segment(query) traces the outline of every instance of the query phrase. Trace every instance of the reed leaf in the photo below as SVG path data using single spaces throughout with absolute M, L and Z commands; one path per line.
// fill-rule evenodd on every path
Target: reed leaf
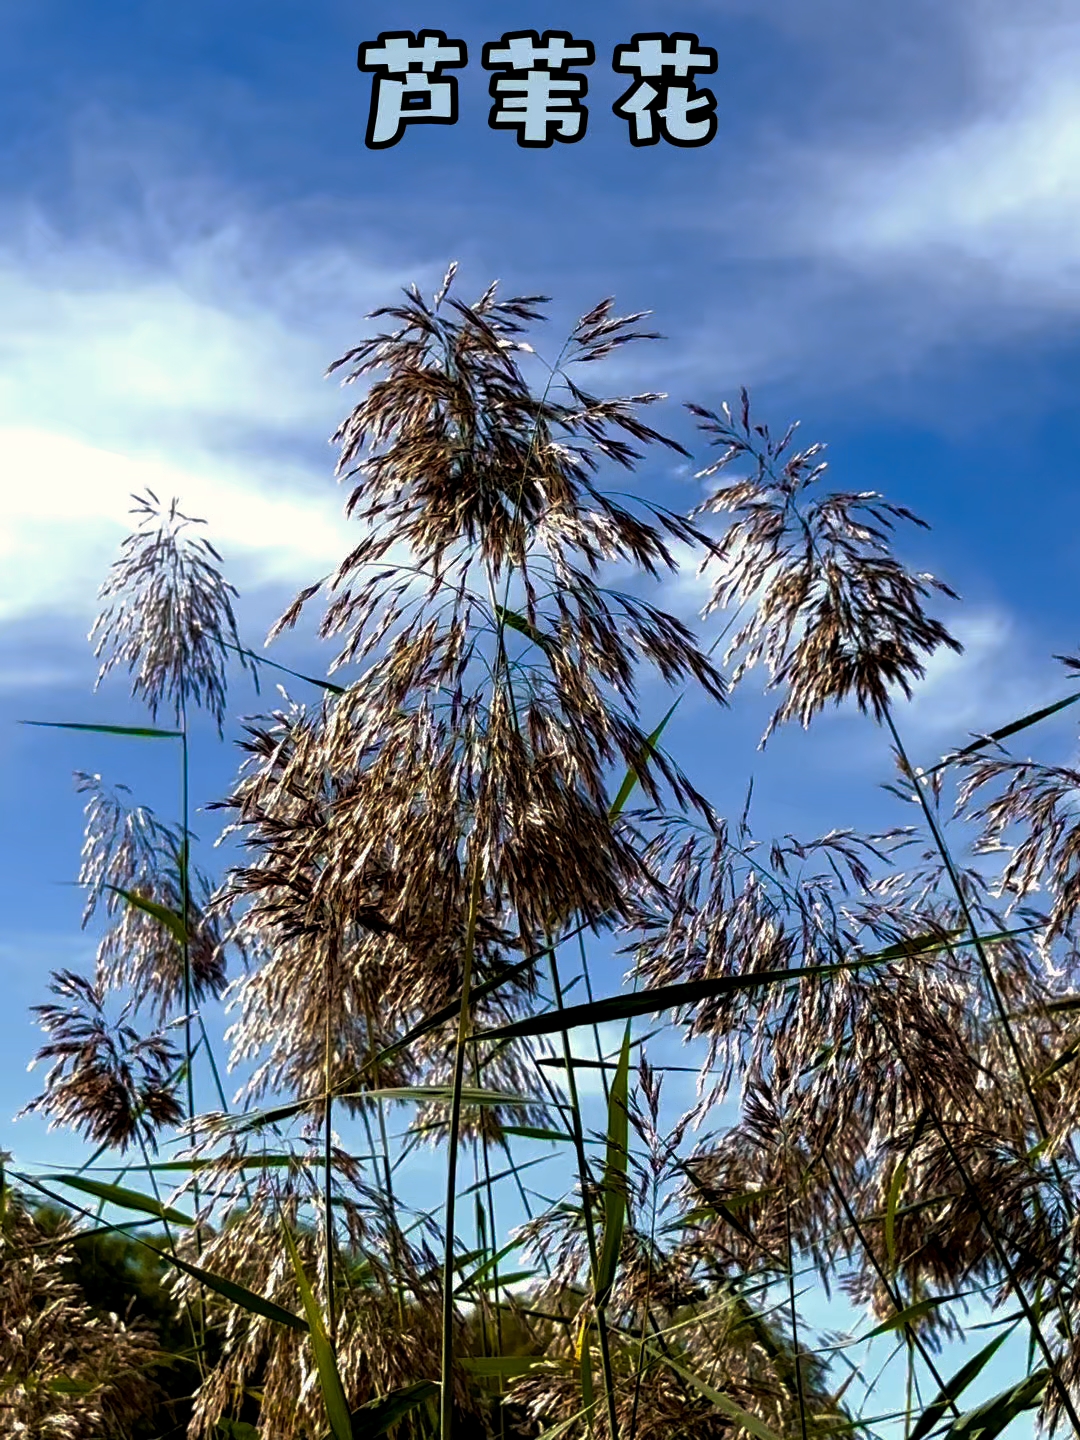
M 942 1419 L 947 1409 L 982 1371 L 1015 1328 L 1015 1323 L 993 1339 L 960 1367 L 945 1383 L 931 1402 L 920 1414 L 911 1430 L 908 1440 L 924 1440 Z
M 318 1372 L 321 1389 L 333 1440 L 353 1440 L 352 1422 L 333 1347 L 328 1336 L 324 1319 L 309 1282 L 291 1230 L 283 1218 L 282 1227 L 286 1244 L 296 1277 L 307 1321 Z
M 239 1283 L 181 1258 L 168 1250 L 151 1245 L 152 1249 L 165 1261 L 248 1313 L 255 1314 L 291 1329 L 307 1333 L 309 1329 L 309 1323 L 294 1313 L 256 1293 Z
M 137 1191 L 115 1184 L 94 1180 L 83 1175 L 63 1174 L 53 1174 L 42 1177 L 53 1183 L 59 1183 L 91 1195 L 116 1206 L 152 1215 L 171 1223 L 187 1227 L 196 1224 L 193 1218 Z
M 692 1005 L 702 1000 L 743 991 L 763 990 L 809 978 L 860 970 L 886 963 L 894 957 L 883 953 L 858 961 L 801 967 L 684 982 L 607 998 L 533 1016 L 504 1026 L 478 1031 L 476 1038 L 490 1040 L 546 1035 L 587 1025 L 618 1021 Z
M 604 1202 L 604 1229 L 595 1282 L 597 1305 L 606 1306 L 611 1293 L 617 1271 L 627 1210 L 628 1129 L 629 1123 L 629 1067 L 631 1028 L 628 1022 L 610 1091 L 603 1186 Z
M 181 946 L 188 942 L 188 929 L 182 915 L 171 908 L 125 888 L 106 883 L 101 887 L 118 895 L 131 907 L 149 915 L 160 922 L 177 940 Z
M 352 1440 L 376 1440 L 389 1429 L 438 1394 L 438 1384 L 429 1380 L 421 1380 L 398 1388 L 363 1404 L 350 1414 Z M 332 1440 L 328 1435 L 324 1440 Z
M 143 738 L 182 738 L 183 731 L 164 729 L 152 727 L 124 726 L 69 722 L 46 722 L 30 720 L 24 720 L 19 722 L 24 725 L 46 728 L 58 728 L 93 733 Z
M 1018 1416 L 1028 1410 L 1036 1408 L 1050 1378 L 1049 1370 L 1039 1370 L 955 1420 L 943 1435 L 941 1440 L 993 1440 Z
M 974 1293 L 969 1291 L 950 1295 L 929 1297 L 916 1302 L 904 1308 L 870 1331 L 863 1338 L 867 1341 L 905 1326 L 930 1314 L 940 1306 L 962 1298 L 967 1294 Z
M 969 744 L 947 756 L 936 765 L 927 769 L 924 773 L 929 775 L 992 744 L 997 743 L 1034 725 L 1080 700 L 1080 692 L 1078 692 L 1037 710 L 984 735 L 980 736 Z

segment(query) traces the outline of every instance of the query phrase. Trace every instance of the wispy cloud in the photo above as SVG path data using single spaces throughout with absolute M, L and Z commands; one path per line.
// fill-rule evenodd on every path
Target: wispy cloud
M 1016 327 L 1019 312 L 1042 311 L 1043 321 L 1080 308 L 1080 92 L 1075 81 L 1080 61 L 1080 21 L 1074 7 L 1046 3 L 1006 7 L 995 2 L 962 7 L 963 62 L 955 75 L 968 100 L 952 117 L 920 126 L 905 109 L 891 128 L 879 119 L 869 130 L 851 114 L 827 144 L 792 146 L 786 153 L 786 222 L 773 229 L 775 249 L 834 266 L 866 286 L 903 287 L 906 310 L 928 336 L 964 324 L 988 334 Z
M 1080 300 L 1080 92 L 1075 81 L 1080 61 L 1080 20 L 1039 22 L 1037 14 L 1022 13 L 970 31 L 982 101 L 976 113 L 943 130 L 861 153 L 841 151 L 821 157 L 813 179 L 820 185 L 817 222 L 808 233 L 827 253 L 842 254 L 852 264 L 919 262 L 948 271 L 950 282 L 967 280 L 965 289 L 991 299 L 1042 304 Z M 996 283 L 993 293 L 986 294 L 987 278 Z
M 258 471 L 245 471 L 240 462 L 207 455 L 184 464 L 108 450 L 43 430 L 0 427 L 0 466 L 13 489 L 0 526 L 0 619 L 10 619 L 40 610 L 85 611 L 114 555 L 121 535 L 131 526 L 126 516 L 131 494 L 150 488 L 163 499 L 180 496 L 185 513 L 212 519 L 212 539 L 230 551 L 231 573 L 249 584 L 275 580 L 289 582 L 310 574 L 312 566 L 331 567 L 347 545 L 344 523 L 336 518 L 333 490 L 327 499 L 296 466 L 277 466 L 275 490 L 264 494 Z
M 356 319 L 385 295 L 390 278 L 330 248 L 311 247 L 290 257 L 267 255 L 254 220 L 235 215 L 198 239 L 179 226 L 151 263 L 128 236 L 128 249 L 102 249 L 92 230 L 80 239 L 62 238 L 36 212 L 24 211 L 16 242 L 0 255 L 0 304 L 6 323 L 0 342 L 0 469 L 6 498 L 0 518 L 0 618 L 10 620 L 39 611 L 85 612 L 126 528 L 130 494 L 150 487 L 164 500 L 178 495 L 186 512 L 208 518 L 213 538 L 229 551 L 234 575 L 245 584 L 306 581 L 335 562 L 349 545 L 328 448 L 320 445 L 347 407 L 337 387 L 322 378 L 328 360 L 336 357 L 331 301 L 344 293 L 357 302 Z M 306 307 L 309 324 L 296 327 L 296 311 Z
M 915 686 L 912 701 L 903 710 L 903 724 L 922 741 L 950 745 L 964 742 L 970 733 L 987 733 L 1060 698 L 1069 688 L 1060 667 L 1045 653 L 1020 619 L 1003 608 L 984 606 L 961 613 L 949 626 L 965 647 L 962 654 L 941 648 L 927 660 L 925 677 Z
M 363 327 L 362 316 L 413 277 L 415 255 L 394 261 L 348 244 L 345 201 L 317 239 L 224 187 L 224 179 L 176 174 L 149 135 L 132 148 L 99 115 L 76 145 L 82 209 L 76 233 L 62 232 L 39 210 L 14 200 L 6 208 L 7 247 L 0 252 L 0 462 L 12 480 L 1 531 L 0 616 L 87 605 L 122 532 L 128 492 L 149 485 L 207 516 L 218 539 L 240 557 L 246 583 L 305 580 L 344 551 L 329 451 L 320 446 L 347 406 L 321 372 Z M 802 141 L 785 113 L 735 163 L 738 197 L 717 230 L 719 269 L 687 317 L 657 315 L 676 342 L 618 362 L 607 379 L 616 386 L 658 362 L 672 392 L 713 403 L 740 381 L 786 380 L 806 388 L 825 372 L 807 356 L 829 357 L 829 385 L 907 365 L 944 337 L 999 336 L 1036 312 L 1050 326 L 1080 303 L 1080 93 L 1073 82 L 1080 59 L 1080 21 L 1043 0 L 1012 14 L 995 0 L 974 0 L 936 22 L 963 71 L 966 101 L 943 116 L 939 76 L 925 57 L 867 127 L 849 104 Z M 799 20 L 801 8 L 777 1 L 765 20 L 809 48 L 825 42 Z M 675 206 L 648 223 L 692 237 L 701 215 Z M 830 0 L 822 20 L 826 39 L 851 18 L 851 6 Z M 926 97 L 927 124 L 920 126 L 901 89 Z M 701 587 L 687 576 L 674 599 L 689 610 Z M 121 197 L 111 171 L 126 166 L 139 183 Z M 435 224 L 429 239 L 441 266 L 448 237 Z M 853 44 L 868 45 L 874 25 L 864 16 Z
M 754 23 L 796 57 L 766 115 L 757 110 L 697 206 L 659 211 L 650 223 L 677 244 L 698 233 L 710 244 L 708 270 L 696 266 L 698 279 L 669 389 L 690 392 L 704 375 L 716 396 L 741 383 L 779 385 L 803 397 L 858 389 L 879 413 L 891 403 L 879 380 L 924 371 L 919 395 L 932 410 L 940 397 L 927 376 L 944 355 L 963 354 L 965 370 L 999 345 L 1037 344 L 1071 333 L 1080 304 L 1080 22 L 1075 5 L 1041 0 L 1019 7 L 992 0 L 933 6 L 869 7 L 833 0 L 809 8 L 783 0 L 752 7 L 741 0 L 719 0 L 724 12 L 754 12 Z

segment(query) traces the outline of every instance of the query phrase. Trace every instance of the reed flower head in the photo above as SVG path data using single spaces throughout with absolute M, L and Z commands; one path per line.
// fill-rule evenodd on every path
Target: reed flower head
M 132 693 L 146 702 L 155 720 L 161 707 L 172 712 L 176 723 L 181 725 L 189 699 L 210 711 L 221 734 L 225 720 L 227 654 L 231 649 L 257 680 L 254 664 L 248 661 L 238 636 L 232 604 L 236 591 L 220 574 L 221 556 L 206 539 L 186 533 L 188 527 L 206 522 L 182 514 L 175 498 L 165 510 L 151 490 L 136 497 L 132 513 L 141 518 L 137 529 L 123 540 L 120 553 L 100 591 L 100 597 L 111 602 L 96 618 L 90 636 L 97 657 L 104 656 L 97 683 L 121 663 L 134 677 Z
M 95 1314 L 68 1272 L 75 1232 L 69 1222 L 46 1226 L 18 1192 L 8 1189 L 0 1231 L 0 1371 L 4 1375 L 0 1399 L 0 1433 L 15 1440 L 95 1440 L 102 1435 L 127 1435 L 151 1420 L 159 1389 L 145 1373 L 160 1356 L 150 1331 L 126 1324 L 114 1314 Z
M 631 469 L 641 454 L 629 441 L 677 446 L 643 423 L 637 412 L 660 396 L 601 399 L 583 390 L 568 372 L 638 337 L 639 315 L 616 317 L 606 301 L 581 318 L 537 395 L 521 365 L 534 349 L 523 338 L 525 323 L 539 319 L 543 296 L 499 300 L 494 286 L 470 306 L 450 296 L 454 267 L 430 306 L 415 289 L 387 313 L 397 325 L 343 356 L 348 383 L 379 374 L 334 438 L 341 446 L 339 473 L 356 481 L 346 507 L 363 528 L 361 540 L 327 584 L 331 599 L 319 633 L 345 637 L 339 666 L 378 656 L 328 710 L 320 768 L 350 781 L 335 809 L 335 843 L 327 852 L 319 883 L 341 902 L 386 846 L 405 887 L 395 903 L 399 919 L 418 896 L 427 910 L 440 906 L 452 929 L 463 930 L 467 875 L 480 866 L 487 904 L 535 939 L 576 913 L 595 925 L 620 912 L 626 877 L 637 869 L 632 846 L 609 818 L 604 781 L 607 766 L 634 767 L 646 794 L 655 798 L 658 773 L 683 797 L 697 794 L 647 739 L 635 720 L 635 672 L 641 656 L 669 682 L 694 677 L 719 699 L 724 683 L 685 626 L 639 597 L 600 585 L 601 564 L 624 562 L 651 578 L 676 567 L 667 541 L 698 538 L 689 522 L 654 505 L 646 521 L 602 492 L 591 478 L 603 459 Z M 293 624 L 320 584 L 304 590 L 271 633 Z
M 406 1236 L 378 1199 L 369 1200 L 360 1187 L 339 1184 L 337 1210 L 346 1234 L 335 1242 L 340 1291 L 335 1351 L 338 1368 L 351 1409 L 438 1371 L 439 1306 L 435 1259 L 421 1232 Z M 190 1440 L 216 1435 L 218 1419 L 229 1412 L 245 1388 L 256 1384 L 261 1394 L 260 1427 L 283 1440 L 302 1440 L 325 1433 L 326 1419 L 311 1342 L 297 1331 L 203 1293 L 197 1280 L 179 1272 L 172 1286 L 177 1300 L 204 1300 L 218 1328 L 220 1358 L 196 1392 Z M 319 1235 L 307 1220 L 305 1203 L 310 1197 L 310 1178 L 300 1161 L 293 1176 L 281 1181 L 257 1180 L 247 1203 L 232 1208 L 197 1253 L 190 1235 L 183 1239 L 192 1262 L 261 1295 L 295 1314 L 303 1311 L 296 1275 L 282 1237 L 283 1223 L 290 1227 L 301 1261 L 325 1314 L 326 1280 Z M 399 1310 L 398 1285 L 403 1286 L 404 1310 Z
M 884 718 L 893 685 L 910 698 L 912 681 L 924 675 L 923 657 L 944 645 L 956 651 L 963 649 L 941 622 L 926 614 L 923 603 L 933 589 L 956 598 L 951 588 L 931 575 L 911 572 L 890 553 L 891 532 L 898 518 L 928 528 L 909 508 L 890 504 L 875 492 L 813 492 L 826 469 L 819 443 L 789 455 L 795 425 L 775 441 L 766 426 L 752 423 L 748 396 L 744 389 L 738 419 L 726 403 L 719 414 L 690 404 L 703 430 L 725 453 L 699 476 L 714 476 L 736 460 L 750 460 L 754 474 L 718 489 L 693 514 L 732 512 L 737 516 L 703 562 L 703 569 L 715 560 L 721 567 L 705 612 L 754 602 L 754 613 L 731 640 L 725 659 L 742 652 L 731 683 L 762 660 L 769 670 L 768 690 L 786 686 L 786 694 L 770 721 L 762 745 L 778 725 L 796 717 L 805 727 L 827 705 L 853 696 L 860 710 Z
M 186 889 L 187 915 L 183 914 L 185 894 L 182 873 L 188 847 L 182 847 L 180 830 L 162 823 L 148 807 L 129 804 L 127 786 L 105 787 L 100 776 L 76 772 L 76 788 L 88 797 L 85 807 L 85 836 L 78 882 L 87 891 L 82 921 L 86 927 L 100 906 L 110 922 L 99 943 L 96 966 L 99 985 L 129 991 L 136 1007 L 150 1002 L 163 1022 L 185 995 L 184 956 L 180 927 L 185 924 L 193 1001 L 222 994 L 226 980 L 226 939 L 220 915 L 209 908 L 211 886 L 198 867 L 191 868 Z M 162 919 L 162 910 L 175 919 L 172 927 Z
M 21 1113 L 44 1112 L 50 1116 L 50 1129 L 61 1124 L 82 1132 L 92 1141 L 124 1150 L 137 1141 L 153 1147 L 160 1128 L 178 1124 L 183 1114 L 175 1094 L 178 1052 L 162 1034 L 141 1037 L 126 1020 L 128 1007 L 112 1025 L 105 1014 L 105 995 L 102 988 L 70 971 L 55 972 L 48 989 L 64 1003 L 32 1006 L 50 1041 L 39 1050 L 32 1064 L 48 1059 L 54 1062 L 46 1077 L 42 1094 L 30 1102 Z
M 228 1033 L 233 1046 L 232 1062 L 260 1059 L 246 1093 L 282 1089 L 317 1101 L 329 1083 L 347 1110 L 364 1106 L 363 1091 L 377 1086 L 444 1085 L 451 1065 L 443 1037 L 436 1032 L 387 1060 L 375 1059 L 417 1021 L 449 1004 L 460 990 L 463 935 L 446 891 L 460 882 L 451 853 L 438 886 L 418 887 L 389 842 L 365 857 L 355 852 L 349 882 L 331 889 L 325 874 L 340 843 L 338 812 L 353 799 L 363 776 L 335 777 L 320 767 L 323 716 L 294 707 L 247 727 L 245 774 L 223 807 L 233 811 L 254 863 L 234 868 L 219 899 L 230 906 L 246 900 L 237 931 L 258 961 L 235 984 L 229 999 L 240 1015 Z M 476 925 L 476 977 L 481 982 L 506 967 L 516 940 L 486 907 Z M 487 1088 L 527 1095 L 536 1085 L 535 1075 L 525 1072 L 511 1049 L 503 1049 L 486 1070 Z M 529 974 L 476 1008 L 479 1020 L 494 1025 L 515 1017 L 534 987 Z M 434 1137 L 441 1129 L 437 1108 L 421 1112 L 416 1119 Z M 503 1115 L 520 1121 L 541 1118 L 527 1108 Z M 435 832 L 428 841 L 433 852 L 451 842 Z M 435 820 L 440 812 L 434 805 L 418 818 Z

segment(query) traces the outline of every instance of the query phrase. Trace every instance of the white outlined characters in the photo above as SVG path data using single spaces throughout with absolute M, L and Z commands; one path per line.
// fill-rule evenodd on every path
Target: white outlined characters
M 467 50 L 464 41 L 449 40 L 443 31 L 421 30 L 418 35 L 410 31 L 380 33 L 377 41 L 361 44 L 358 50 L 357 69 L 375 74 L 365 143 L 370 148 L 388 148 L 399 141 L 407 125 L 419 123 L 454 124 L 458 117 L 458 82 L 456 76 L 443 76 L 444 66 L 459 67 L 467 64 Z
M 495 102 L 489 113 L 489 126 L 494 129 L 516 127 L 518 145 L 527 148 L 548 148 L 555 141 L 575 142 L 584 136 L 589 113 L 580 100 L 587 92 L 587 77 L 567 71 L 570 64 L 593 64 L 595 57 L 594 45 L 588 41 L 575 41 L 568 31 L 545 31 L 542 42 L 535 30 L 504 33 L 501 41 L 485 43 L 481 59 L 485 69 L 509 71 L 492 77 L 488 89 Z
M 612 106 L 614 113 L 630 121 L 630 142 L 636 147 L 656 145 L 661 137 L 676 146 L 699 147 L 712 141 L 717 129 L 715 94 L 709 89 L 697 89 L 692 78 L 695 73 L 714 73 L 717 68 L 717 50 L 700 45 L 696 35 L 683 32 L 671 34 L 653 32 L 634 34 L 629 45 L 615 47 L 613 69 L 618 73 L 634 75 L 637 79 Z

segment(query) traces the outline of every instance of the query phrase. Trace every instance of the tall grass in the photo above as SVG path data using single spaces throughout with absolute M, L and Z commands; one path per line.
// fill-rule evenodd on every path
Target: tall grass
M 4 1173 L 1 1405 L 21 1433 L 277 1437 L 572 1437 L 629 1440 L 996 1434 L 1021 1414 L 1080 1434 L 1076 1229 L 1077 914 L 1075 772 L 1005 751 L 1078 696 L 997 726 L 920 767 L 903 742 L 903 709 L 931 654 L 959 645 L 930 607 L 953 592 L 894 554 L 898 527 L 922 521 L 878 495 L 830 490 L 820 445 L 797 450 L 739 407 L 688 407 L 720 454 L 698 479 L 733 472 L 689 518 L 605 487 L 605 470 L 633 472 L 651 448 L 690 454 L 642 418 L 661 395 L 600 398 L 580 378 L 617 348 L 656 338 L 605 301 L 583 316 L 548 366 L 530 339 L 545 297 L 457 299 L 453 266 L 431 302 L 414 289 L 380 312 L 388 325 L 334 365 L 363 394 L 334 436 L 358 541 L 333 574 L 303 590 L 270 633 L 279 636 L 320 596 L 319 636 L 336 647 L 330 679 L 292 671 L 243 644 L 216 551 L 149 495 L 102 592 L 109 603 L 93 633 L 105 672 L 125 664 L 153 722 L 164 707 L 176 728 L 44 720 L 177 751 L 178 815 L 162 820 L 96 775 L 78 779 L 87 800 L 86 921 L 104 925 L 93 979 L 63 971 L 39 1014 L 52 1066 L 32 1107 L 99 1147 L 78 1174 Z M 638 692 L 650 678 L 724 709 L 761 664 L 780 700 L 766 732 L 852 702 L 894 751 L 905 824 L 884 833 L 756 840 L 749 813 L 724 818 L 677 762 L 675 704 L 639 714 Z M 163 1263 L 190 1342 L 172 1351 L 193 1381 L 187 1402 L 154 1405 L 152 1338 L 94 1310 L 63 1247 L 35 1218 L 31 1197 L 65 1202 L 83 1231 L 124 1234 Z M 191 854 L 189 715 L 201 706 L 224 731 L 229 661 L 272 670 L 306 697 L 244 722 L 238 779 L 218 804 L 243 857 L 212 881 Z M 681 1030 L 702 1062 L 696 1100 L 674 1115 L 651 1033 Z M 710 577 L 701 635 L 657 602 L 687 556 Z M 841 1286 L 862 1318 L 851 1334 L 820 1333 L 799 1302 L 810 1285 Z M 246 1073 L 230 1110 L 202 1009 L 223 997 L 232 1009 L 228 1062 Z M 941 1347 L 972 1332 L 964 1305 L 975 1298 L 1001 1330 L 956 1368 Z M 895 1342 L 903 1404 L 875 1415 L 877 1341 Z M 597 955 L 613 942 L 629 960 L 628 985 L 598 995 Z M 1002 1375 L 1004 1335 L 1028 1332 L 1028 1366 Z M 213 1078 L 218 1108 L 197 1109 L 196 1072 Z M 971 1402 L 992 1369 L 1003 1383 L 991 1400 Z

